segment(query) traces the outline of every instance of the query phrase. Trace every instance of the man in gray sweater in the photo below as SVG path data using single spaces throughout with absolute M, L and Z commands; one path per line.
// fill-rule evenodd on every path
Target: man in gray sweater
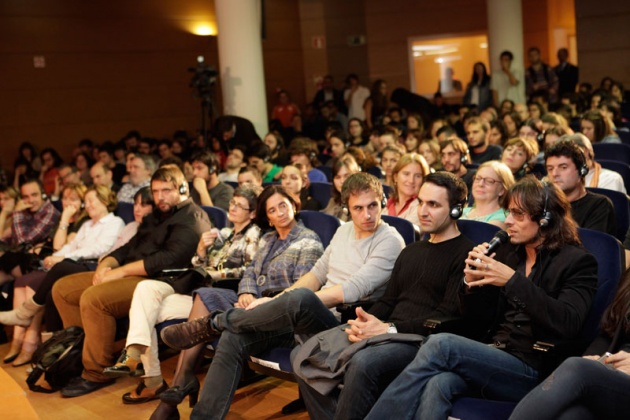
M 362 300 L 373 300 L 381 296 L 391 273 L 394 263 L 404 246 L 404 241 L 396 230 L 380 220 L 383 207 L 382 185 L 374 176 L 364 173 L 351 175 L 344 183 L 342 190 L 342 199 L 352 217 L 352 221 L 340 227 L 322 256 L 311 271 L 305 275 L 283 293 L 274 298 L 262 298 L 254 301 L 245 309 L 237 308 L 166 328 L 161 334 L 166 344 L 174 348 L 184 349 L 217 335 L 221 336 L 214 359 L 207 374 L 198 404 L 194 408 L 191 418 L 223 418 L 227 413 L 241 374 L 242 364 L 248 355 L 254 355 L 275 347 L 287 347 L 296 345 L 294 335 L 307 338 L 317 333 L 338 325 L 340 321 L 330 309 L 341 303 L 350 303 Z

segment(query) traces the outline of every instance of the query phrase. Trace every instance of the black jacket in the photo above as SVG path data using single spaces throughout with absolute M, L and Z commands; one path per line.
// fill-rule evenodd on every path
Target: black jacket
M 577 339 L 589 312 L 597 286 L 597 260 L 587 251 L 579 246 L 567 245 L 558 250 L 551 251 L 543 249 L 539 252 L 531 281 L 517 270 L 513 276 L 504 287 L 463 288 L 460 298 L 464 315 L 490 326 L 488 330 L 487 339 L 539 370 L 543 364 L 539 352 L 534 353 L 532 346 L 537 341 L 550 342 Z M 515 269 L 525 261 L 525 252 L 523 247 L 509 245 L 499 249 L 496 259 Z M 513 317 L 505 318 L 512 311 Z

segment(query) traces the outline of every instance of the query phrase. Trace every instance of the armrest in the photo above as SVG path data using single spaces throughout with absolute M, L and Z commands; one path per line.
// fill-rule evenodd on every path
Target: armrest
M 587 348 L 589 343 L 585 340 L 577 339 L 572 340 L 557 340 L 537 341 L 532 346 L 534 353 L 539 355 L 542 361 L 540 372 L 541 378 L 547 376 L 557 368 L 563 361 L 569 357 L 577 356 L 581 356 Z
M 264 297 L 274 297 L 278 295 L 284 291 L 286 289 L 282 288 L 269 288 L 271 289 L 267 289 L 261 293 L 261 296 Z

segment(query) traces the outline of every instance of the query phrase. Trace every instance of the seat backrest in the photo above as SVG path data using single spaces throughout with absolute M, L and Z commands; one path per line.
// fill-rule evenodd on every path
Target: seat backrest
M 611 200 L 614 207 L 616 220 L 616 229 L 615 237 L 621 241 L 625 239 L 626 233 L 630 224 L 630 202 L 627 196 L 620 192 L 606 189 L 594 188 L 588 188 L 586 189 L 594 193 L 606 196 Z
M 118 202 L 116 211 L 116 215 L 118 216 L 127 224 L 134 221 L 134 205 L 130 203 L 124 202 Z
M 204 211 L 205 211 L 212 222 L 213 227 L 220 229 L 228 226 L 228 219 L 227 212 L 223 209 L 218 207 L 212 206 L 201 206 Z
M 299 213 L 301 219 L 305 227 L 310 229 L 317 233 L 321 240 L 324 248 L 328 246 L 337 229 L 342 223 L 335 217 L 321 212 L 304 210 Z
M 396 216 L 392 216 L 383 214 L 381 217 L 383 221 L 396 229 L 400 234 L 404 240 L 406 245 L 408 245 L 416 241 L 416 231 L 413 224 L 409 221 L 405 219 Z
M 331 191 L 332 185 L 331 183 L 317 182 L 310 183 L 309 192 L 310 196 L 314 199 L 320 204 L 321 208 L 325 208 L 328 204 L 331 197 Z
M 589 229 L 578 228 L 579 236 L 584 246 L 596 259 L 598 263 L 598 286 L 589 315 L 585 323 L 581 334 L 582 338 L 589 342 L 593 340 L 597 335 L 599 330 L 599 324 L 605 309 L 609 306 L 616 291 L 619 280 L 625 268 L 625 260 L 624 251 L 620 242 L 612 236 L 605 233 Z
M 597 159 L 614 160 L 623 162 L 627 163 L 630 162 L 630 145 L 625 144 L 605 143 L 593 143 L 593 147 L 594 153 Z
M 457 221 L 458 228 L 460 232 L 474 243 L 477 244 L 481 244 L 485 242 L 489 242 L 500 229 L 498 226 L 484 222 L 469 220 L 460 220 Z
M 601 164 L 602 167 L 619 173 L 622 178 L 627 192 L 630 192 L 630 165 L 627 163 L 618 161 L 602 159 L 596 159 L 597 162 Z
M 238 188 L 239 186 L 238 182 L 230 181 L 224 181 L 224 183 L 230 186 L 234 189 Z
M 619 136 L 622 143 L 626 144 L 630 144 L 630 131 L 620 130 L 616 130 L 617 135 Z

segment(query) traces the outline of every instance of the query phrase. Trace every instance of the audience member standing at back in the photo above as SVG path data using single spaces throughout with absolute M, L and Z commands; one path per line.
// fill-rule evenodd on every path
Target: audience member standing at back
M 524 80 L 522 68 L 517 68 L 513 63 L 513 56 L 512 52 L 505 50 L 500 55 L 500 70 L 492 72 L 491 85 L 495 103 L 499 103 L 507 99 L 512 100 L 515 104 L 526 103 L 523 93 L 523 86 Z
M 485 64 L 481 62 L 474 63 L 472 79 L 467 86 L 463 101 L 464 105 L 470 106 L 474 105 L 480 111 L 485 109 L 493 103 L 492 93 L 490 89 L 491 80 L 486 68 Z
M 527 69 L 526 74 L 526 92 L 528 97 L 530 97 L 539 91 L 547 92 L 549 102 L 554 103 L 558 101 L 558 91 L 559 85 L 558 78 L 554 70 L 547 64 L 542 61 L 540 51 L 536 46 L 529 49 L 528 54 L 530 65 Z
M 554 69 L 559 82 L 558 97 L 562 98 L 565 93 L 574 93 L 579 79 L 579 71 L 578 67 L 568 62 L 568 50 L 565 48 L 560 48 L 557 52 L 557 56 L 559 63 Z
M 349 74 L 346 79 L 347 88 L 344 93 L 344 98 L 348 111 L 348 118 L 358 118 L 362 121 L 366 119 L 365 112 L 363 107 L 366 100 L 370 95 L 370 91 L 367 87 L 360 85 L 358 76 L 355 74 Z

